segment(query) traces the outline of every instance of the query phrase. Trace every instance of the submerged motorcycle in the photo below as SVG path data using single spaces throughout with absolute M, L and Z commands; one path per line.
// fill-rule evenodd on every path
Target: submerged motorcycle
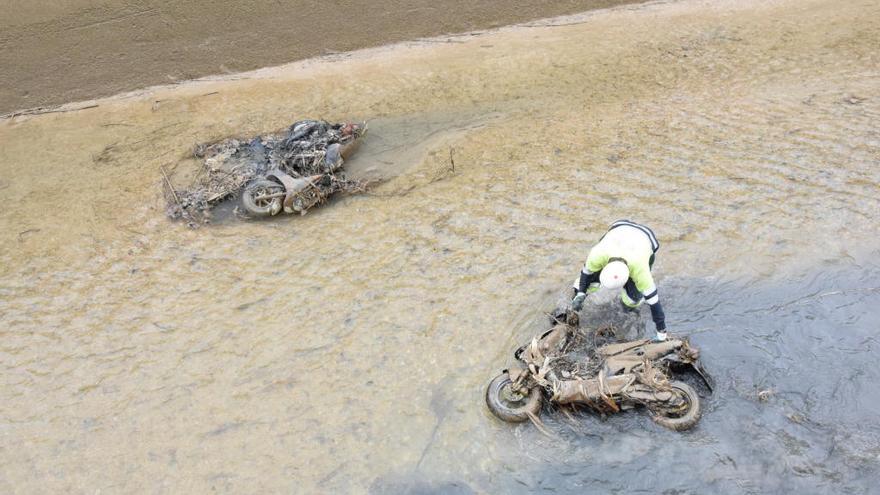
M 349 189 L 354 185 L 340 174 L 344 162 L 358 149 L 367 131 L 366 123 L 360 124 L 351 123 L 330 125 L 322 121 L 307 120 L 295 123 L 286 138 L 269 142 L 269 149 L 262 143 L 256 144 L 275 166 L 247 184 L 241 194 L 241 205 L 248 215 L 254 217 L 273 216 L 281 212 L 305 214 L 308 209 L 324 201 L 333 193 Z
M 523 367 L 513 370 L 505 370 L 491 381 L 486 392 L 486 402 L 491 412 L 503 421 L 514 422 L 536 419 L 545 398 L 556 404 L 580 404 L 603 414 L 614 413 L 643 405 L 659 425 L 678 431 L 690 429 L 698 423 L 701 413 L 701 400 L 694 388 L 684 382 L 670 379 L 673 374 L 686 368 L 692 368 L 711 391 L 713 387 L 712 381 L 699 362 L 699 351 L 684 339 L 671 338 L 663 342 L 653 342 L 647 339 L 590 347 L 587 343 L 590 337 L 579 329 L 577 313 L 569 311 L 555 317 L 553 327 L 515 351 L 514 356 Z

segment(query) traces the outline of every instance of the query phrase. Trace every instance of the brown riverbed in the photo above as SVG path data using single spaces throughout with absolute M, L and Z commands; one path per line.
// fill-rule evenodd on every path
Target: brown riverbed
M 68 0 L 61 2 L 35 2 L 27 0 L 6 0 L 0 3 L 0 114 L 24 108 L 59 104 L 209 75 L 233 73 L 338 52 L 442 34 L 477 30 L 626 3 L 636 0 L 552 0 L 537 2 L 526 0 L 449 0 L 441 2 L 430 0 L 329 1 L 301 0 L 296 2 L 212 0 L 173 2 L 165 0 Z
M 93 109 L 0 120 L 0 493 L 375 492 L 525 493 L 556 487 L 558 491 L 722 493 L 786 492 L 869 493 L 878 480 L 876 335 L 880 204 L 880 2 L 687 0 L 621 8 L 430 43 L 411 43 L 99 100 Z M 501 424 L 483 406 L 483 386 L 509 361 L 512 350 L 535 331 L 608 223 L 622 216 L 650 224 L 663 243 L 655 271 L 672 333 L 692 336 L 721 386 L 698 429 L 686 436 L 660 431 L 638 412 L 602 421 L 586 415 L 575 425 L 547 420 L 557 437 L 549 440 L 531 426 Z M 160 165 L 181 180 L 194 164 L 186 159 L 195 143 L 273 131 L 297 118 L 369 119 L 370 135 L 349 166 L 391 178 L 367 194 L 340 199 L 303 217 L 222 224 L 194 231 L 164 218 Z M 774 400 L 759 404 L 755 392 L 774 388 Z M 588 312 L 614 307 L 609 298 L 590 303 Z

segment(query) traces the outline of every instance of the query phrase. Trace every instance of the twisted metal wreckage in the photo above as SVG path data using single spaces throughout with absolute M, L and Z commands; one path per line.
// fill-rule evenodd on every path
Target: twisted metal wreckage
M 600 345 L 602 328 L 590 333 L 580 328 L 577 314 L 571 310 L 553 315 L 554 326 L 517 350 L 514 355 L 520 366 L 516 369 L 505 370 L 491 381 L 486 390 L 486 402 L 491 412 L 504 421 L 521 422 L 530 419 L 540 427 L 538 416 L 545 398 L 558 405 L 583 405 L 603 414 L 614 413 L 642 405 L 650 411 L 655 422 L 667 428 L 678 431 L 690 429 L 696 425 L 701 415 L 700 397 L 694 388 L 684 382 L 673 379 L 676 373 L 689 368 L 695 372 L 711 392 L 714 383 L 699 361 L 699 350 L 684 339 L 671 338 L 663 342 L 656 342 L 646 339 Z
M 366 123 L 330 123 L 317 120 L 304 120 L 293 123 L 285 132 L 256 137 L 250 140 L 228 139 L 213 144 L 199 145 L 194 152 L 195 157 L 205 160 L 188 188 L 176 190 L 163 170 L 167 216 L 173 219 L 183 219 L 192 227 L 209 222 L 212 208 L 223 201 L 237 197 L 241 198 L 241 209 L 235 210 L 251 217 L 273 216 L 281 212 L 305 214 L 312 207 L 322 203 L 336 192 L 360 192 L 366 189 L 366 182 L 347 178 L 342 170 L 344 161 L 355 151 L 366 134 Z

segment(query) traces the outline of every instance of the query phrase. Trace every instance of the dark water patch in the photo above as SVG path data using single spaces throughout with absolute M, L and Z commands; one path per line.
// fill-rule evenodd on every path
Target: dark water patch
M 424 480 L 414 476 L 408 477 L 385 477 L 377 479 L 370 487 L 369 493 L 374 494 L 424 495 L 433 495 L 437 494 L 452 495 L 471 495 L 477 493 L 466 483 L 462 481 L 448 481 L 436 482 Z
M 632 411 L 603 418 L 585 411 L 570 418 L 544 410 L 542 418 L 556 438 L 546 438 L 530 425 L 511 427 L 521 452 L 501 454 L 499 465 L 520 464 L 519 472 L 496 477 L 490 490 L 508 493 L 598 491 L 605 493 L 869 493 L 880 478 L 880 373 L 876 364 L 877 323 L 880 319 L 880 268 L 875 263 L 850 264 L 822 268 L 821 273 L 802 274 L 775 282 L 666 279 L 662 283 L 672 333 L 692 336 L 717 384 L 715 394 L 705 402 L 703 419 L 694 431 L 676 434 L 653 424 L 646 412 Z M 616 301 L 607 301 L 594 308 L 598 314 L 613 315 Z M 645 321 L 630 322 L 630 331 L 638 331 Z

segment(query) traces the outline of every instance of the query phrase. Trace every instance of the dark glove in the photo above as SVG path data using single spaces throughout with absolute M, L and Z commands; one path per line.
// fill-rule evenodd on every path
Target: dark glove
M 586 298 L 586 294 L 582 292 L 578 292 L 572 300 L 571 303 L 572 309 L 575 311 L 579 311 L 582 309 L 584 302 Z

